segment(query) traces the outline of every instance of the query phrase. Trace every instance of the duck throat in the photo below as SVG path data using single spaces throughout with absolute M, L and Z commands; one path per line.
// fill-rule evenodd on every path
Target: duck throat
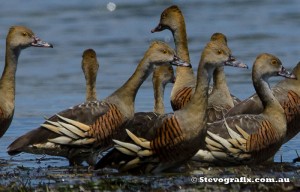
M 150 63 L 149 59 L 146 58 L 148 57 L 144 57 L 140 62 L 137 67 L 135 71 L 131 77 L 118 89 L 110 96 L 106 99 L 110 102 L 116 104 L 120 106 L 120 110 L 126 114 L 123 115 L 133 116 L 134 112 L 134 104 L 136 95 L 138 90 L 142 84 L 150 74 L 153 70 L 153 64 Z
M 209 83 L 214 69 L 210 68 L 206 65 L 205 64 L 202 60 L 198 68 L 197 82 L 194 94 L 193 94 L 191 99 L 189 103 L 180 110 L 178 111 L 180 114 L 184 119 L 184 121 L 192 126 L 198 130 L 195 131 L 202 131 L 197 129 L 200 127 L 200 128 L 205 126 L 207 121 L 206 115 L 206 111 L 208 104 L 208 95 Z
M 227 104 L 229 104 L 231 108 L 232 106 L 233 108 L 234 104 L 232 98 L 230 94 L 230 92 L 226 82 L 226 77 L 224 71 L 224 66 L 220 67 L 218 67 L 214 70 L 213 75 L 213 89 L 211 95 L 216 94 L 221 94 L 223 98 L 222 99 L 223 101 L 227 101 Z
M 260 78 L 252 77 L 253 79 L 253 84 L 257 94 L 259 97 L 261 101 L 264 108 L 264 111 L 267 111 L 274 108 L 279 110 L 283 112 L 283 110 L 280 104 L 274 96 L 267 81 L 261 77 Z
M 172 96 L 176 95 L 177 92 L 188 85 L 189 86 L 194 86 L 195 82 L 194 73 L 192 68 L 180 66 L 176 67 L 176 80 L 173 87 L 172 92 Z M 173 35 L 175 44 L 176 50 L 177 55 L 183 60 L 190 63 L 189 52 L 188 48 L 187 39 L 185 28 L 185 26 L 183 23 L 183 27 L 181 27 L 173 31 Z
M 164 93 L 165 87 L 159 80 L 155 80 L 154 82 L 153 80 L 154 94 L 154 112 L 159 114 L 163 114 L 165 113 L 164 102 Z
M 17 67 L 18 59 L 20 52 L 19 50 L 15 50 L 7 48 L 6 51 L 5 62 L 5 66 L 3 71 L 2 76 L 0 80 L 0 89 L 1 95 L 2 95 L 11 102 L 14 102 L 15 96 L 15 78 Z
M 257 79 L 253 77 L 253 82 L 255 90 L 261 101 L 264 108 L 262 114 L 267 121 L 271 123 L 271 127 L 274 132 L 272 135 L 273 139 L 283 141 L 286 135 L 287 125 L 286 127 L 287 123 L 286 116 L 284 110 L 278 101 L 272 93 L 272 92 L 267 81 L 261 77 Z
M 177 30 L 171 31 L 173 32 L 173 36 L 175 44 L 176 50 L 177 55 L 183 60 L 189 63 L 190 63 L 189 50 L 188 48 L 187 37 L 185 26 L 185 25 L 186 24 L 182 23 L 179 28 L 175 29 Z M 185 67 L 181 67 L 179 68 L 183 68 Z
M 96 91 L 95 82 L 93 81 L 89 82 L 91 81 L 87 81 L 86 86 L 86 100 L 89 101 L 93 101 L 97 100 L 97 95 Z

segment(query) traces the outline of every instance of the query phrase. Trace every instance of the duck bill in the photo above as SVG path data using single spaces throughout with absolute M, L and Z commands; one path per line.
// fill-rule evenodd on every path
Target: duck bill
M 297 79 L 297 77 L 292 73 L 291 73 L 288 71 L 282 66 L 280 71 L 278 73 L 279 76 L 284 76 L 282 77 L 293 79 Z
M 171 65 L 177 66 L 188 67 L 192 67 L 191 64 L 186 62 L 182 60 L 178 57 L 175 55 L 174 56 L 173 61 L 170 62 Z
M 155 28 L 151 30 L 151 33 L 159 32 L 164 30 L 167 28 L 161 24 L 158 24 Z
M 230 55 L 229 58 L 225 63 L 225 65 L 229 66 L 243 68 L 247 68 L 248 70 L 248 66 L 244 63 L 235 59 L 236 58 Z
M 41 39 L 35 36 L 34 38 L 34 42 L 31 43 L 31 46 L 36 47 L 40 47 L 53 48 L 53 45 L 47 42 L 42 41 Z

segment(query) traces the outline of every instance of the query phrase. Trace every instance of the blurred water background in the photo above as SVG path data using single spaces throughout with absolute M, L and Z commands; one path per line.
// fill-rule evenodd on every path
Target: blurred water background
M 181 0 L 120 0 L 110 1 L 91 0 L 87 1 L 77 0 L 70 1 L 54 0 L 50 1 L 22 0 L 1 1 L 0 12 L 0 70 L 4 68 L 5 40 L 9 27 L 13 25 L 24 25 L 32 29 L 39 38 L 54 44 L 54 49 L 47 49 L 29 48 L 23 51 L 19 59 L 16 87 L 16 106 L 15 115 L 11 126 L 4 137 L 0 139 L 0 159 L 7 161 L 13 166 L 67 166 L 68 162 L 62 158 L 22 154 L 15 157 L 9 157 L 5 150 L 9 144 L 19 136 L 38 126 L 44 121 L 43 116 L 48 117 L 64 109 L 83 102 L 85 98 L 85 82 L 81 67 L 81 60 L 82 52 L 88 48 L 92 48 L 96 51 L 100 67 L 98 74 L 97 83 L 98 98 L 102 100 L 125 82 L 130 76 L 152 40 L 164 40 L 174 47 L 173 39 L 171 33 L 167 30 L 159 33 L 151 34 L 150 30 L 158 24 L 161 12 L 170 5 L 177 4 L 183 12 L 186 22 L 190 55 L 194 70 L 196 72 L 201 50 L 214 32 L 221 32 L 227 35 L 229 46 L 236 57 L 251 66 L 257 55 L 263 52 L 275 54 L 280 58 L 287 69 L 291 70 L 300 59 L 300 40 L 299 36 L 300 28 L 300 2 L 296 0 L 285 1 L 281 0 L 264 1 L 258 0 L 247 0 L 243 1 L 235 0 L 191 0 L 187 1 Z M 251 78 L 251 69 L 240 69 L 226 68 L 227 81 L 232 93 L 243 100 L 254 93 Z M 153 95 L 151 77 L 141 87 L 136 99 L 136 111 L 153 111 Z M 275 161 L 291 162 L 293 158 L 297 157 L 295 150 L 300 149 L 299 135 L 285 145 L 281 149 L 276 155 Z M 172 85 L 168 85 L 166 90 L 165 103 L 167 112 L 171 111 L 169 98 Z M 271 78 L 271 86 L 282 78 Z

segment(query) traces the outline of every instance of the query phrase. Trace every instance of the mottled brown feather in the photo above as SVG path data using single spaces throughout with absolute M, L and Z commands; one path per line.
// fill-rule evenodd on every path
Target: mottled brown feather
M 250 135 L 249 139 L 247 139 L 246 149 L 248 152 L 257 151 L 261 150 L 278 141 L 279 140 L 279 136 L 272 127 L 272 124 L 268 121 L 266 120 L 260 123 L 260 125 L 261 125 L 257 132 L 253 134 Z
M 179 150 L 174 148 L 179 144 L 177 143 L 184 142 L 184 138 L 183 133 L 180 127 L 176 118 L 177 117 L 171 116 L 171 118 L 169 118 L 165 119 L 160 129 L 157 129 L 156 135 L 154 139 L 150 142 L 151 150 L 152 148 L 159 157 L 161 161 L 165 161 L 174 160 L 177 158 L 171 155 L 174 154 L 174 150 Z
M 226 106 L 214 106 L 208 107 L 207 112 L 207 122 L 210 123 L 211 123 L 217 120 L 222 120 L 225 116 L 225 115 L 231 108 L 232 107 L 228 105 Z
M 295 92 L 291 90 L 286 90 L 281 87 L 277 86 L 272 89 L 274 95 L 278 100 L 283 108 L 284 109 L 287 121 L 287 132 L 285 140 L 285 142 L 289 141 L 292 138 L 300 131 L 300 96 Z M 263 110 L 261 102 L 256 94 L 243 101 L 236 106 L 227 112 L 226 117 L 228 117 L 233 116 L 239 114 L 258 114 L 262 112 Z
M 287 99 L 282 102 L 281 104 L 283 107 L 287 120 L 287 133 L 285 141 L 289 141 L 292 138 L 299 132 L 300 128 L 300 96 L 294 92 L 295 91 L 289 90 L 287 95 Z
M 112 104 L 108 104 L 108 110 L 105 114 L 101 116 L 91 125 L 90 126 L 91 128 L 89 132 L 89 136 L 96 138 L 95 147 L 100 146 L 108 147 L 112 145 L 111 139 L 115 137 L 115 136 L 118 132 L 118 128 L 121 126 L 124 121 L 124 117 L 118 109 L 116 105 Z
M 176 96 L 171 101 L 171 105 L 173 110 L 175 111 L 180 109 L 184 107 L 190 100 L 192 95 L 193 89 L 192 87 L 184 87 L 184 88 L 177 92 Z

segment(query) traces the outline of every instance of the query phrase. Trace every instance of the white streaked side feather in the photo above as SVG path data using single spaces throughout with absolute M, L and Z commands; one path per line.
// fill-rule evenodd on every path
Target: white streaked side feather
M 228 156 L 228 154 L 224 152 L 211 151 L 213 152 L 211 152 L 212 154 L 215 158 L 230 162 L 236 163 L 236 159 L 232 157 Z
M 232 145 L 233 147 L 240 150 L 240 151 L 247 152 L 246 149 L 246 144 L 242 144 L 242 143 L 237 140 L 239 139 L 228 139 L 228 140 Z
M 225 127 L 226 127 L 229 134 L 231 138 L 239 138 L 242 136 L 240 135 L 234 131 L 230 128 L 226 121 L 226 119 L 224 119 Z
M 56 114 L 59 118 L 77 127 L 86 132 L 90 130 L 90 127 L 89 126 L 78 121 L 77 121 L 63 117 L 57 114 Z
M 237 125 L 235 125 L 236 128 L 239 132 L 245 139 L 249 137 L 250 135 L 246 132 L 240 127 Z
M 149 140 L 139 137 L 138 136 L 139 140 L 142 140 L 140 141 L 145 142 Z
M 84 139 L 79 139 L 71 142 L 71 144 L 76 145 L 85 145 L 92 144 L 97 140 L 94 138 L 82 138 Z
M 41 124 L 41 126 L 49 130 L 58 134 L 62 135 L 62 134 L 57 127 L 49 124 Z
M 116 140 L 113 139 L 113 143 L 114 142 L 120 146 L 121 146 L 136 153 L 140 150 L 141 150 L 141 147 L 138 146 L 134 144 L 124 142 Z
M 217 142 L 213 140 L 208 137 L 205 137 L 205 142 L 209 145 L 220 149 L 224 148 L 222 145 Z
M 115 145 L 115 148 L 122 153 L 129 156 L 136 156 L 136 153 L 133 152 L 121 146 L 117 145 Z
M 203 162 L 203 161 L 210 162 L 214 162 L 216 159 L 211 153 L 210 151 L 200 149 L 191 159 L 194 161 L 198 161 Z
M 58 130 L 64 134 L 66 135 L 64 136 L 67 136 L 73 139 L 79 139 L 79 137 L 78 136 L 67 129 L 63 127 L 62 127 Z
M 32 146 L 39 149 L 57 149 L 58 148 L 56 144 L 51 142 L 45 142 L 47 143 L 43 143 L 33 144 Z
M 122 166 L 121 170 L 124 171 L 137 167 L 140 162 L 140 157 L 139 159 L 138 157 L 130 161 L 124 165 Z
M 62 135 L 62 136 L 47 140 L 53 143 L 65 145 L 86 145 L 94 143 L 96 139 L 94 138 L 87 138 L 85 133 L 82 127 L 84 127 L 82 123 L 74 123 L 75 121 L 62 117 L 58 115 L 59 118 L 65 121 L 65 122 L 60 121 L 56 122 L 50 121 L 51 120 L 47 120 L 45 121 L 51 124 L 42 124 L 41 126 L 50 130 L 58 134 Z M 76 125 L 82 126 L 78 128 L 77 128 Z
M 151 149 L 150 145 L 150 141 L 142 141 L 131 132 L 130 132 L 127 128 L 126 131 L 129 137 L 138 145 L 147 149 Z
M 229 147 L 231 148 L 227 148 L 228 151 L 233 154 L 238 154 L 242 152 L 243 151 L 239 148 Z
M 67 129 L 73 133 L 79 136 L 84 138 L 86 136 L 84 132 L 80 129 L 79 129 L 73 125 L 62 122 L 59 121 L 59 124 Z
M 149 150 L 145 149 L 147 150 L 142 150 L 137 153 L 138 156 L 141 157 L 149 156 L 153 155 L 153 151 Z
M 205 146 L 211 151 L 220 151 L 224 150 L 224 149 L 223 145 L 222 148 L 218 148 L 212 145 L 208 144 Z
M 236 139 L 241 145 L 245 146 L 247 142 L 247 140 L 243 138 L 236 138 Z
M 124 161 L 122 161 L 118 163 L 121 165 L 127 163 Z
M 207 133 L 211 138 L 212 136 L 212 140 L 213 139 L 221 144 L 225 147 L 228 148 L 232 146 L 230 142 L 229 142 L 225 139 L 209 131 L 207 131 Z
M 48 141 L 59 144 L 70 144 L 71 141 L 72 143 L 72 139 L 68 137 L 64 136 L 59 136 L 61 137 L 57 137 L 52 139 L 48 139 Z
M 251 160 L 251 154 L 243 153 L 244 154 L 240 154 L 239 157 L 241 159 L 244 161 L 247 160 Z
M 50 121 L 51 120 L 46 120 L 47 123 L 48 121 L 48 123 L 57 127 L 59 127 L 60 126 L 58 122 Z

